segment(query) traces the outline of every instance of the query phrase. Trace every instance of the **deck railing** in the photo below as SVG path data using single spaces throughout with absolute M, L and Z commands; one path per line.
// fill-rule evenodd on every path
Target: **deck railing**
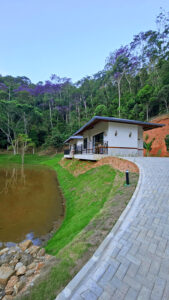
M 70 149 L 65 149 L 64 151 L 64 155 L 69 155 L 70 153 Z
M 108 154 L 108 142 L 104 143 L 104 145 L 96 145 L 92 148 L 88 148 L 84 149 L 82 145 L 81 146 L 77 146 L 74 152 L 74 154 Z

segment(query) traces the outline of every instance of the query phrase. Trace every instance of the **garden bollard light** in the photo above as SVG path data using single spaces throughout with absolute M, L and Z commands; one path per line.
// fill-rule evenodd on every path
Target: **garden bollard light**
M 126 185 L 129 185 L 129 172 L 130 171 L 126 170 Z

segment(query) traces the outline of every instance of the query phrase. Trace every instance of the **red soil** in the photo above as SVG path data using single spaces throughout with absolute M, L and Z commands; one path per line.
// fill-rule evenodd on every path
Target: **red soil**
M 96 167 L 107 164 L 111 165 L 114 169 L 117 169 L 123 172 L 127 170 L 131 171 L 129 172 L 134 172 L 139 173 L 138 167 L 132 162 L 128 161 L 127 160 L 115 157 L 106 157 L 96 162 L 95 165 Z
M 107 164 L 111 166 L 115 169 L 122 171 L 120 172 L 124 172 L 127 170 L 131 171 L 129 172 L 139 173 L 138 167 L 132 162 L 128 161 L 127 160 L 115 157 L 106 157 L 96 162 L 86 161 L 79 161 L 75 168 L 72 168 L 73 164 L 74 166 L 75 161 L 74 159 L 70 160 L 68 164 L 66 159 L 64 159 L 60 162 L 61 166 L 65 168 L 75 176 L 77 176 L 93 168 L 95 168 L 103 165 L 107 165 Z
M 151 141 L 154 137 L 155 139 L 155 140 L 152 145 L 152 149 L 150 153 L 150 155 L 157 156 L 169 156 L 169 154 L 167 151 L 165 143 L 165 138 L 168 133 L 169 135 L 169 113 L 168 115 L 164 115 L 153 119 L 150 121 L 153 123 L 165 124 L 165 126 L 164 127 L 150 130 L 144 132 L 144 139 L 145 141 L 145 137 L 148 133 L 149 138 L 148 141 Z M 144 155 L 146 155 L 145 150 L 144 151 Z

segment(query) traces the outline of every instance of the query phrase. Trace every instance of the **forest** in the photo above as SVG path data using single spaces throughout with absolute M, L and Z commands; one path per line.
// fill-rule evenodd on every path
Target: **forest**
M 145 32 L 141 32 L 134 36 L 130 44 L 121 46 L 119 49 L 112 51 L 106 59 L 104 69 L 94 75 L 83 78 L 74 84 L 69 77 L 61 78 L 55 74 L 51 75 L 50 79 L 36 84 L 32 83 L 30 79 L 24 76 L 21 77 L 5 76 L 0 75 L 0 149 L 13 149 L 16 154 L 16 148 L 20 140 L 26 143 L 27 140 L 38 149 L 52 147 L 58 148 L 62 147 L 64 140 L 74 133 L 78 128 L 84 124 L 94 116 L 98 115 L 140 120 L 146 121 L 151 119 L 152 117 L 169 111 L 169 13 L 161 10 L 156 19 L 156 30 L 149 30 Z

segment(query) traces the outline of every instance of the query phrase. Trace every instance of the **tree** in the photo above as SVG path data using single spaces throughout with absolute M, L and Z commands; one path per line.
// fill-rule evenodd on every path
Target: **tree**
M 24 161 L 25 151 L 29 148 L 27 147 L 32 147 L 33 145 L 31 139 L 29 138 L 28 137 L 26 134 L 19 134 L 17 138 L 17 140 L 19 147 L 21 150 L 21 155 L 22 165 L 24 165 Z
M 137 95 L 137 97 L 141 100 L 141 104 L 146 105 L 146 118 L 148 121 L 149 117 L 149 108 L 150 100 L 152 93 L 153 90 L 151 86 L 147 84 L 141 89 L 140 89 Z
M 20 130 L 21 122 L 22 121 L 21 110 L 22 109 L 20 105 L 15 101 L 6 102 L 1 100 L 0 103 L 1 118 L 0 119 L 0 129 L 6 137 L 8 145 L 11 145 L 14 155 L 17 154 L 17 136 Z
M 132 55 L 128 46 L 122 46 L 122 47 L 110 54 L 111 55 L 107 58 L 107 62 L 105 68 L 105 69 L 109 71 L 110 77 L 112 77 L 112 82 L 118 83 L 117 84 L 118 89 L 119 109 L 118 107 L 119 112 L 119 116 L 120 118 L 121 108 L 121 83 L 124 76 L 125 74 L 125 77 L 129 85 L 129 89 L 131 94 L 131 85 L 130 76 L 138 64 L 138 60 L 137 57 Z
M 99 105 L 95 108 L 95 110 L 94 115 L 97 116 L 107 116 L 107 109 L 105 105 L 101 104 Z
M 159 100 L 160 100 L 164 101 L 165 105 L 166 112 L 168 113 L 169 98 L 169 84 L 164 86 L 161 88 L 161 89 L 158 94 Z

